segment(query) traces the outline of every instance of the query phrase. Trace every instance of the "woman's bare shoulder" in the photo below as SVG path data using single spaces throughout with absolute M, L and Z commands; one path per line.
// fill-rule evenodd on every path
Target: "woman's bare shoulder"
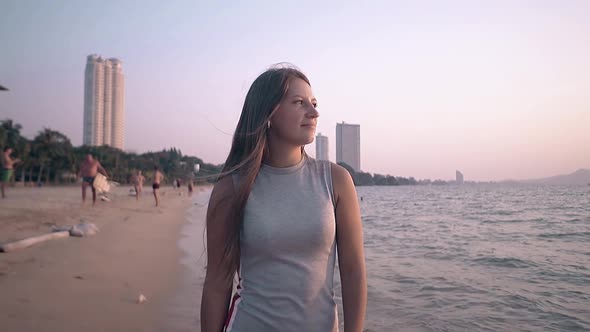
M 354 183 L 350 174 L 345 168 L 341 166 L 331 162 L 332 183 L 336 200 L 338 201 L 338 198 L 343 195 L 350 191 L 351 188 L 354 188 Z

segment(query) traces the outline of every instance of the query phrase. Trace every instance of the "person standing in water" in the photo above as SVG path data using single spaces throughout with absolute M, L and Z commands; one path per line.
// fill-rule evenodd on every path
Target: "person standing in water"
M 297 69 L 290 67 L 273 67 L 262 74 L 253 82 L 247 94 L 233 138 L 232 146 L 219 179 L 215 185 L 210 198 L 206 217 L 207 253 L 207 267 L 201 303 L 201 332 L 281 331 L 286 332 L 337 332 L 339 326 L 333 279 L 337 252 L 341 282 L 345 332 L 362 332 L 367 298 L 367 290 L 362 227 L 359 205 L 351 176 L 344 168 L 328 161 L 315 160 L 306 154 L 303 148 L 314 140 L 318 118 L 317 103 L 307 77 Z M 237 287 L 232 294 L 232 283 L 237 274 Z
M 160 206 L 159 205 L 159 194 L 160 184 L 164 177 L 158 166 L 154 166 L 154 174 L 152 186 L 153 190 L 153 193 L 155 200 L 156 207 Z

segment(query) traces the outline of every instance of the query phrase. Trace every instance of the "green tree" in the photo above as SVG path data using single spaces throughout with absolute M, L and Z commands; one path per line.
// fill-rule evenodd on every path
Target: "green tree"
M 53 169 L 55 177 L 60 169 L 68 169 L 72 159 L 72 146 L 68 137 L 61 133 L 44 127 L 33 140 L 32 151 L 33 149 L 33 154 L 39 167 L 39 171 L 37 180 L 40 184 L 43 175 L 43 171 L 46 170 L 45 183 L 49 182 L 52 168 Z
M 19 158 L 21 159 L 21 163 L 17 164 L 17 170 L 20 170 L 21 173 L 20 180 L 21 181 L 26 184 L 26 177 L 27 169 L 29 172 L 29 182 L 31 179 L 32 169 L 34 165 L 34 161 L 31 154 L 32 147 L 32 143 L 27 139 L 23 137 L 20 141 L 17 148 Z
M 22 128 L 22 126 L 10 119 L 5 119 L 0 122 L 0 145 L 2 149 L 6 146 L 12 147 L 14 149 L 16 148 L 23 137 L 20 135 L 20 131 Z

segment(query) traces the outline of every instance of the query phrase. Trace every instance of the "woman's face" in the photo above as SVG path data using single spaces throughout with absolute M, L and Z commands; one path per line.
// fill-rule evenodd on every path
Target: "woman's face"
M 270 119 L 271 127 L 269 130 L 269 139 L 276 140 L 280 140 L 292 145 L 299 146 L 306 145 L 314 141 L 317 122 L 320 113 L 316 110 L 317 104 L 316 98 L 313 95 L 311 88 L 304 80 L 297 78 L 293 78 L 290 82 L 287 93 Z

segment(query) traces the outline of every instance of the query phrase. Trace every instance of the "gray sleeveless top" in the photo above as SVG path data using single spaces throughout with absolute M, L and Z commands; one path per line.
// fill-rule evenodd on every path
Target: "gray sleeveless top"
M 246 205 L 243 226 L 241 233 L 241 249 L 239 283 L 232 299 L 226 323 L 226 331 L 235 332 L 270 331 L 325 332 L 338 331 L 337 312 L 333 289 L 336 242 L 336 226 L 330 161 L 318 161 L 306 156 L 296 165 L 284 169 L 263 165 L 256 179 Z

